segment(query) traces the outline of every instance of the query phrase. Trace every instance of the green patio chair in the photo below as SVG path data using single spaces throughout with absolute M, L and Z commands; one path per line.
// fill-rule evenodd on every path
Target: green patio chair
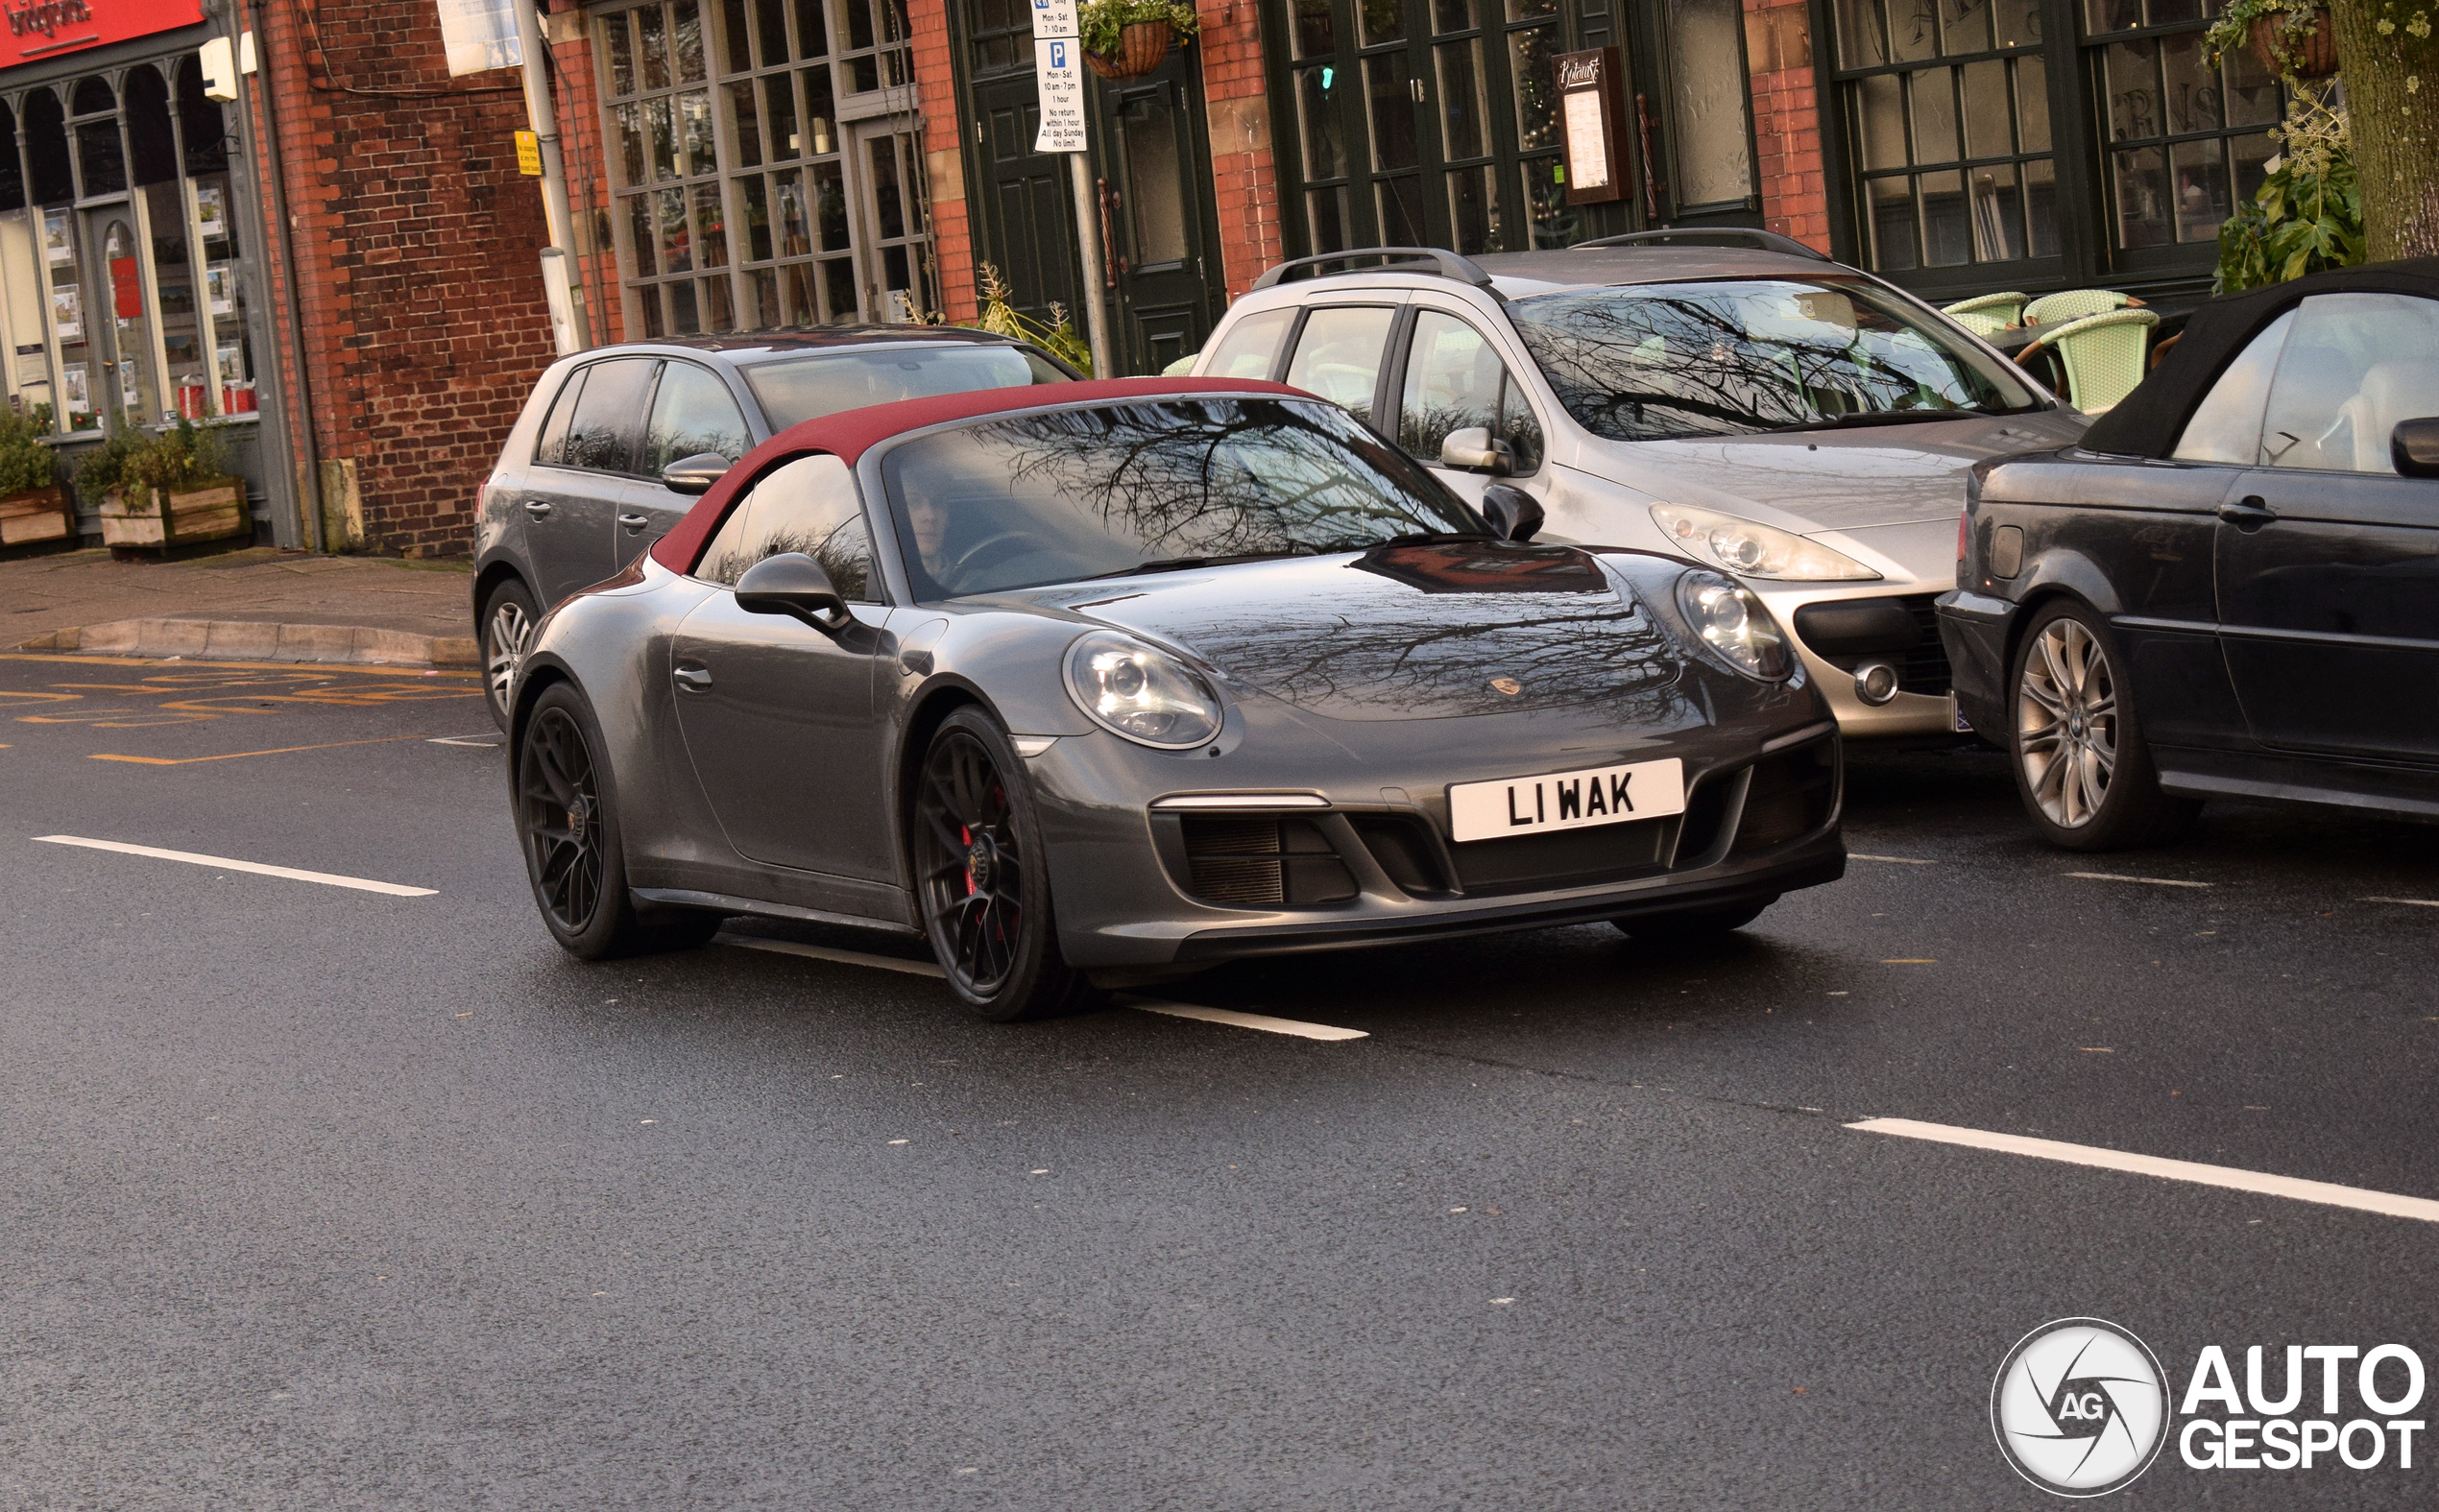
M 2025 305 L 2020 315 L 2023 324 L 2060 324 L 2089 317 L 2140 304 L 2139 300 L 2114 291 L 2101 290 L 2070 290 L 2042 297 Z
M 2075 320 L 2046 330 L 2017 356 L 2018 363 L 2028 363 L 2044 345 L 2054 348 L 2066 372 L 2070 402 L 2086 414 L 2098 414 L 2115 405 L 2140 382 L 2145 372 L 2145 352 L 2151 329 L 2160 320 L 2151 310 L 2119 308 Z
M 2002 292 L 1976 297 L 1942 306 L 1943 312 L 1956 318 L 1977 334 L 1986 336 L 2020 322 L 2027 296 L 2017 292 Z
M 1180 376 L 1189 374 L 1200 354 L 1196 351 L 1175 360 L 1164 367 L 1161 376 Z

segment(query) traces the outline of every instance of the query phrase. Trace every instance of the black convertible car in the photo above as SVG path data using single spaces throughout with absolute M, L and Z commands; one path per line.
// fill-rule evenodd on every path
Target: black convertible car
M 2173 836 L 2212 794 L 2304 801 L 2439 819 L 2439 258 L 2353 268 L 2211 301 L 2198 308 L 2161 366 L 2072 446 L 1978 466 L 1959 539 L 1958 588 L 1938 602 L 1963 714 L 2010 752 L 2033 821 L 2057 845 L 2089 851 Z
M 1662 555 L 1529 543 L 1537 512 L 1521 492 L 1491 490 L 1480 515 L 1341 410 L 1272 383 L 1134 380 L 923 398 L 806 421 L 755 449 L 624 574 L 563 602 L 539 627 L 511 694 L 516 814 L 543 918 L 564 947 L 586 957 L 701 942 L 726 914 L 760 914 L 926 934 L 954 989 L 991 1019 L 1055 1012 L 1088 989 L 1247 955 L 1606 919 L 1630 931 L 1689 935 L 1739 927 L 1783 892 L 1841 875 L 1839 743 L 1831 715 L 1763 607 L 1723 573 Z

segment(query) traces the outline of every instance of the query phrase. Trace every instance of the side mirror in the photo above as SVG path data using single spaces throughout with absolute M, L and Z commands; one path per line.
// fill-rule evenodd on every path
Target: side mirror
M 660 477 L 664 486 L 672 492 L 684 495 L 698 496 L 707 492 L 732 466 L 730 459 L 715 453 L 705 452 L 692 455 L 674 461 L 663 468 Z
M 1508 476 L 1513 471 L 1513 452 L 1506 443 L 1494 441 L 1485 427 L 1469 427 L 1451 431 L 1443 441 L 1439 461 L 1441 467 L 1457 470 L 1486 473 L 1496 476 Z
M 1485 489 L 1480 509 L 1501 539 L 1521 542 L 1531 540 L 1544 523 L 1545 512 L 1539 502 L 1524 491 L 1506 484 L 1491 484 Z
M 2391 440 L 2392 461 L 2398 472 L 2404 476 L 2428 478 L 2439 477 L 2439 416 L 2403 420 L 2393 428 Z
M 767 557 L 747 569 L 733 589 L 738 607 L 750 612 L 786 614 L 826 633 L 835 634 L 853 623 L 853 616 L 826 570 L 811 557 L 795 551 Z

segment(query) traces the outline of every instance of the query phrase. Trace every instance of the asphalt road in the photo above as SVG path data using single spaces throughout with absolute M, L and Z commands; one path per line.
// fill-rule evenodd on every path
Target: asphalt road
M 1168 989 L 1167 997 L 1364 1032 L 1324 1043 L 1122 1008 L 1026 1028 L 970 1022 L 927 977 L 732 945 L 600 967 L 562 956 L 535 920 L 509 828 L 503 761 L 469 677 L 0 658 L 0 1508 L 1968 1508 L 2054 1505 L 2001 1459 L 1989 1422 L 1992 1375 L 2015 1341 L 2046 1319 L 2097 1314 L 2141 1335 L 2181 1397 L 2200 1349 L 2295 1344 L 2409 1344 L 2439 1369 L 2438 1223 L 1847 1129 L 1863 1117 L 1903 1117 L 2439 1199 L 2428 1091 L 2439 1055 L 2431 908 L 2365 899 L 2439 899 L 2430 830 L 2252 807 L 2213 808 L 2192 843 L 2140 855 L 2068 858 L 2035 844 L 1995 756 L 1857 755 L 1849 778 L 1849 846 L 1847 880 L 1788 899 L 1726 947 L 1672 953 L 1592 927 L 1232 969 Z M 2426 1502 L 2427 1468 L 2194 1471 L 2170 1447 L 2113 1504 L 2362 1508 Z M 57 834 L 431 888 L 402 897 L 35 839 Z M 891 943 L 760 926 L 737 932 L 904 955 Z

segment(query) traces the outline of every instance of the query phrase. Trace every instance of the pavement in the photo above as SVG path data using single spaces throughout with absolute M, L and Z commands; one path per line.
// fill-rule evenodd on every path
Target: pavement
M 2283 1390 L 2282 1344 L 2439 1349 L 2439 1222 L 1855 1128 L 1889 1117 L 2439 1200 L 2427 1106 L 2439 1067 L 2439 872 L 2425 828 L 2246 804 L 2214 805 L 2178 848 L 2091 858 L 2040 847 L 1994 756 L 1851 752 L 1847 878 L 1788 897 L 1728 943 L 1673 950 L 1587 926 L 1231 967 L 1095 1013 L 1026 1027 L 974 1021 L 894 939 L 741 921 L 704 949 L 592 965 L 560 953 L 536 919 L 510 825 L 505 757 L 471 675 L 16 655 L 0 669 L 0 1508 L 344 1507 L 967 1509 L 2035 1509 L 2058 1504 L 2001 1459 L 1990 1425 L 1992 1379 L 2013 1344 L 2047 1319 L 2098 1315 L 2133 1330 L 2162 1362 L 2180 1420 L 2246 1410 L 2181 1403 L 2206 1345 Z M 2427 1504 L 2428 1435 L 2410 1468 L 2189 1469 L 2174 1441 L 2113 1504 L 2143 1508 L 2376 1508 Z M 1328 1026 L 1359 1036 L 1325 1041 L 1175 1016 L 1181 1006 Z M 2366 1416 L 2351 1367 L 2334 1374 L 2338 1421 Z
M 100 549 L 0 561 L 0 646 L 36 650 L 194 659 L 473 667 L 480 657 L 471 628 L 468 563 L 315 555 L 265 547 L 168 563 L 114 561 Z

